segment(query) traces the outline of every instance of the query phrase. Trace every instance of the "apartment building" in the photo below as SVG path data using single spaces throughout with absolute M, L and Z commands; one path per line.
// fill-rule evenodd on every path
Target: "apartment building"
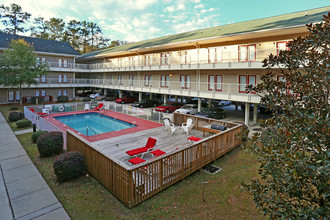
M 40 76 L 36 79 L 38 83 L 29 87 L 24 86 L 23 95 L 21 94 L 19 89 L 6 87 L 0 84 L 0 103 L 13 103 L 18 102 L 22 99 L 27 102 L 32 96 L 41 96 L 48 100 L 56 99 L 59 96 L 63 95 L 68 96 L 71 100 L 75 95 L 75 84 L 73 83 L 75 80 L 75 58 L 80 54 L 72 48 L 69 43 L 50 40 L 41 39 L 15 35 L 0 33 L 0 53 L 4 50 L 9 48 L 9 45 L 12 40 L 23 39 L 27 42 L 33 45 L 36 55 L 36 62 L 41 63 L 47 63 L 50 71 L 45 75 Z
M 257 121 L 258 110 L 257 106 L 261 99 L 257 94 L 246 93 L 246 85 L 254 85 L 260 82 L 260 77 L 266 72 L 261 61 L 271 53 L 276 54 L 281 50 L 287 50 L 287 43 L 298 36 L 304 36 L 308 34 L 306 24 L 321 22 L 322 16 L 330 11 L 330 6 L 320 8 L 249 21 L 225 25 L 183 33 L 156 38 L 83 54 L 75 59 L 77 53 L 65 43 L 59 42 L 49 42 L 54 48 L 45 50 L 36 46 L 39 44 L 35 42 L 36 52 L 40 57 L 40 61 L 46 60 L 52 72 L 44 78 L 41 77 L 39 84 L 26 90 L 29 95 L 51 95 L 55 96 L 67 94 L 70 98 L 74 98 L 74 88 L 83 87 L 101 88 L 107 91 L 112 90 L 120 91 L 120 95 L 124 92 L 138 92 L 140 100 L 143 93 L 149 93 L 151 99 L 155 93 L 163 95 L 165 103 L 169 95 L 177 97 L 194 97 L 199 99 L 199 110 L 201 106 L 201 99 L 214 100 L 229 100 L 237 103 L 242 102 L 246 103 L 245 114 L 245 123 L 249 124 L 250 103 L 254 104 L 253 122 Z M 4 88 L 0 90 L 0 102 L 8 102 L 19 99 L 15 90 Z M 277 80 L 286 80 L 280 75 L 276 75 Z M 0 48 L 6 48 L 0 39 Z

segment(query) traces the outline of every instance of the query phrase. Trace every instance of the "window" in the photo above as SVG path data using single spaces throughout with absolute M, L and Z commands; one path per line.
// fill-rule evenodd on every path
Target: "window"
M 40 96 L 40 91 L 38 90 L 35 91 L 35 96 Z
M 239 75 L 239 92 L 242 93 L 246 93 L 246 86 L 249 85 L 254 85 L 255 87 L 256 83 L 256 75 Z
M 144 65 L 147 66 L 152 66 L 152 59 L 153 61 L 152 55 L 145 55 L 144 58 Z
M 169 75 L 161 75 L 161 87 L 168 87 L 169 85 Z
M 129 78 L 130 85 L 134 85 L 135 77 L 135 75 L 130 75 Z
M 118 67 L 122 67 L 122 58 L 119 58 L 117 59 Z
M 8 100 L 10 101 L 14 101 L 15 99 L 15 91 L 9 91 L 8 94 Z
M 63 59 L 63 67 L 66 68 L 68 67 L 68 60 L 67 59 Z
M 208 63 L 213 63 L 221 61 L 221 49 L 219 48 L 209 48 L 208 51 Z
M 120 74 L 118 76 L 118 83 L 119 85 L 123 85 L 123 76 L 124 75 Z
M 36 60 L 37 65 L 44 64 L 42 65 L 46 64 L 46 58 L 44 57 L 37 57 Z
M 60 68 L 64 67 L 62 68 L 67 68 L 68 66 L 68 60 L 66 59 L 58 59 L 58 67 Z
M 47 76 L 43 75 L 41 77 L 41 82 L 44 83 L 46 82 L 46 77 Z
M 41 90 L 41 96 L 46 96 L 46 90 Z
M 191 76 L 189 75 L 180 75 L 180 87 L 183 89 L 190 89 L 191 87 Z
M 62 83 L 62 75 L 60 73 L 58 76 L 58 82 L 61 83 Z
M 152 75 L 145 75 L 145 86 L 150 86 L 151 88 L 152 84 Z
M 129 67 L 134 67 L 135 66 L 134 63 L 134 57 L 129 57 Z
M 113 74 L 109 75 L 108 80 L 109 80 L 109 84 L 113 84 L 113 75 L 111 75 Z
M 276 45 L 276 54 L 279 55 L 279 52 L 282 50 L 288 50 L 287 45 L 288 47 L 288 42 L 286 41 L 282 41 L 284 42 L 277 42 Z
M 222 91 L 222 84 L 223 76 L 221 75 L 209 75 L 209 81 L 208 79 L 209 86 L 209 90 L 212 91 Z
M 286 80 L 285 76 L 281 75 L 280 75 L 278 76 L 277 77 L 277 81 L 286 82 Z M 285 93 L 290 94 L 289 83 L 287 83 L 287 89 L 284 89 L 280 92 L 284 93 L 287 92 Z
M 67 75 L 65 74 L 61 75 L 63 74 L 59 74 L 58 77 L 58 83 L 67 83 Z
M 58 90 L 58 96 L 61 96 L 62 94 L 62 90 Z
M 62 65 L 62 59 L 58 59 L 58 67 L 60 67 L 61 69 Z
M 63 96 L 67 96 L 67 90 L 62 90 L 62 92 Z
M 254 61 L 256 61 L 256 45 L 254 44 L 252 45 L 243 45 L 239 46 L 239 52 L 238 56 L 239 62 Z
M 169 55 L 171 54 L 167 53 L 161 53 L 161 65 L 169 65 L 170 64 L 169 60 L 170 56 Z
M 63 77 L 63 83 L 67 83 L 67 75 L 62 75 Z
M 189 64 L 191 60 L 190 61 L 190 56 L 188 52 L 189 51 L 181 51 L 180 63 L 183 64 Z

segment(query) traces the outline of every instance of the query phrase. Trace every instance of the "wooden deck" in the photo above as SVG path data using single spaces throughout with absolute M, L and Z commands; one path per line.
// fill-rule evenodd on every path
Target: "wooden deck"
M 178 126 L 176 130 L 172 136 L 166 131 L 165 131 L 164 127 L 159 127 L 142 131 L 120 136 L 111 138 L 108 139 L 90 143 L 93 148 L 127 169 L 135 168 L 127 161 L 132 157 L 127 154 L 126 155 L 126 151 L 141 147 L 144 147 L 149 136 L 158 140 L 154 149 L 159 149 L 167 153 L 170 153 L 176 150 L 177 148 L 182 149 L 189 146 L 189 142 L 186 138 L 193 136 L 198 137 L 203 139 L 203 132 L 193 129 L 188 135 L 180 129 L 182 128 Z M 152 154 L 145 154 L 142 159 L 148 160 L 152 159 Z

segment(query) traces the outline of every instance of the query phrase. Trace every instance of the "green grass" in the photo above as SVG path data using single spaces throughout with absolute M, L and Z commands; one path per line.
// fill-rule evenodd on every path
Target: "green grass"
M 198 171 L 140 204 L 130 209 L 125 206 L 91 176 L 84 176 L 68 182 L 58 183 L 54 174 L 52 164 L 55 156 L 47 158 L 40 158 L 38 152 L 36 145 L 31 142 L 31 133 L 17 136 L 21 143 L 49 185 L 72 219 L 172 219 L 262 219 L 264 218 L 256 209 L 250 196 L 245 192 L 241 192 L 241 182 L 256 176 L 258 164 L 256 159 L 244 150 L 237 148 L 224 156 L 213 162 L 213 165 L 223 168 L 219 173 L 212 175 L 202 171 Z M 204 185 L 205 193 L 205 202 L 203 202 L 203 182 L 208 182 Z
M 9 125 L 13 131 L 16 131 L 28 129 L 32 127 L 32 126 L 27 127 L 23 128 L 17 128 L 16 123 L 17 122 L 10 122 L 8 121 L 9 113 L 15 111 L 20 112 L 24 112 L 24 107 L 19 105 L 11 104 L 6 105 L 0 106 L 0 112 L 2 113 L 6 120 Z M 16 106 L 20 109 L 16 110 L 11 110 L 9 109 L 13 106 Z

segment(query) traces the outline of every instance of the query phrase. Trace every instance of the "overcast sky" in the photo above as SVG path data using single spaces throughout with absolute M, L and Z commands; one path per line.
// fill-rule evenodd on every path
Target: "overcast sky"
M 275 1 L 265 0 L 166 0 L 0 0 L 0 4 L 8 6 L 12 3 L 16 3 L 22 7 L 23 11 L 31 13 L 33 17 L 43 17 L 47 19 L 52 17 L 61 18 L 67 21 L 74 19 L 82 21 L 84 20 L 98 23 L 101 27 L 104 35 L 113 40 L 138 41 L 166 35 L 189 31 L 204 28 L 249 20 L 279 15 L 287 13 L 327 6 L 330 0 L 279 0 Z

